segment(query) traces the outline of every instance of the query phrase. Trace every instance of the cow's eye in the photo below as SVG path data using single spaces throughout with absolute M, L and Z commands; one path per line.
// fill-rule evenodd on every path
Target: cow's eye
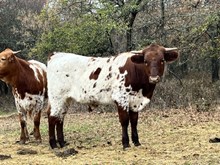
M 162 65 L 165 61 L 165 59 L 162 59 L 161 62 Z
M 3 58 L 0 59 L 3 61 L 5 61 L 7 59 L 3 57 Z

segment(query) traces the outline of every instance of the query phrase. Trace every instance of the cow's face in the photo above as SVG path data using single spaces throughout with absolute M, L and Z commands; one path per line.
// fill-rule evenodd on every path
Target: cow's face
M 9 66 L 12 66 L 15 60 L 15 54 L 19 52 L 20 51 L 15 52 L 10 49 L 7 49 L 5 50 L 4 51 L 0 53 L 0 78 L 4 78 L 4 76 L 5 76 L 10 72 L 8 71 L 12 70 L 12 67 Z
M 132 62 L 145 65 L 145 71 L 149 78 L 149 82 L 154 84 L 160 81 L 162 74 L 163 76 L 165 66 L 165 62 L 172 62 L 176 60 L 178 56 L 178 54 L 175 50 L 177 49 L 175 48 L 165 48 L 161 46 L 154 44 L 151 45 L 147 47 L 143 50 L 137 52 L 133 52 L 135 53 L 135 55 L 131 57 Z

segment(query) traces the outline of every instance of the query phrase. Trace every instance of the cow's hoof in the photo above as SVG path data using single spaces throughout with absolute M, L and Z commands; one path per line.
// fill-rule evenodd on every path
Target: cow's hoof
M 132 143 L 136 146 L 140 146 L 141 144 L 138 142 L 134 142 Z
M 62 148 L 69 145 L 69 143 L 65 141 L 62 142 L 58 141 L 58 142 L 60 146 L 60 148 Z
M 49 142 L 52 149 L 57 148 L 58 148 L 57 143 L 56 145 L 56 141 L 52 140 L 49 141 Z
M 131 147 L 130 144 L 123 144 L 123 150 L 125 150 L 130 147 Z
M 50 144 L 51 148 L 53 149 L 58 148 L 57 144 Z
M 41 136 L 37 135 L 39 136 L 33 136 L 35 137 L 35 141 L 39 143 L 43 142 L 42 141 Z
M 40 139 L 36 139 L 35 142 L 37 144 L 41 144 L 42 142 L 42 140 Z
M 32 131 L 28 134 L 30 135 L 34 135 L 34 131 Z

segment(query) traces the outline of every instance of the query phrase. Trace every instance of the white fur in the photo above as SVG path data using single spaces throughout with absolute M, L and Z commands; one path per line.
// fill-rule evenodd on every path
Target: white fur
M 30 68 L 34 71 L 34 73 L 36 80 L 40 82 L 40 81 L 38 77 L 37 68 L 33 65 L 31 64 L 30 66 L 29 64 Z
M 40 62 L 33 60 L 32 60 L 27 61 L 31 64 L 29 66 L 34 72 L 34 73 L 36 80 L 40 82 L 40 79 L 39 81 L 37 70 L 39 71 L 42 76 L 43 76 L 43 71 L 47 72 L 46 71 L 46 65 Z
M 26 93 L 25 92 L 25 96 L 22 100 L 21 98 L 17 92 L 16 88 L 15 90 L 15 94 L 14 92 L 15 100 L 16 107 L 19 113 L 26 113 L 26 111 L 32 111 L 37 112 L 41 111 L 44 107 L 45 104 L 44 91 L 42 95 L 33 95 Z
M 51 116 L 56 116 L 62 119 L 67 110 L 69 101 L 73 100 L 74 101 L 86 104 L 96 103 L 101 104 L 114 104 L 116 100 L 116 102 L 127 111 L 130 107 L 134 111 L 140 111 L 151 101 L 147 98 L 143 97 L 141 90 L 138 93 L 133 91 L 134 96 L 129 94 L 126 89 L 131 91 L 131 87 L 124 87 L 126 72 L 120 75 L 119 68 L 125 65 L 126 59 L 134 54 L 130 53 L 124 53 L 116 57 L 102 58 L 86 57 L 74 54 L 66 53 L 57 53 L 53 55 L 48 63 L 47 73 L 48 87 L 48 94 L 51 106 Z M 101 71 L 99 75 L 97 80 L 91 79 L 90 81 L 89 77 L 91 73 L 96 71 L 97 68 L 101 68 Z M 111 78 L 108 78 L 109 73 L 111 73 Z

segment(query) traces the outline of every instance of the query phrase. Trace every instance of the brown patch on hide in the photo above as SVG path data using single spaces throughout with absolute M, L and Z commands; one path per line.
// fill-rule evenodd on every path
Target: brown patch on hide
M 99 75 L 101 71 L 101 68 L 98 67 L 95 72 L 92 72 L 89 77 L 90 81 L 92 79 L 97 80 Z

